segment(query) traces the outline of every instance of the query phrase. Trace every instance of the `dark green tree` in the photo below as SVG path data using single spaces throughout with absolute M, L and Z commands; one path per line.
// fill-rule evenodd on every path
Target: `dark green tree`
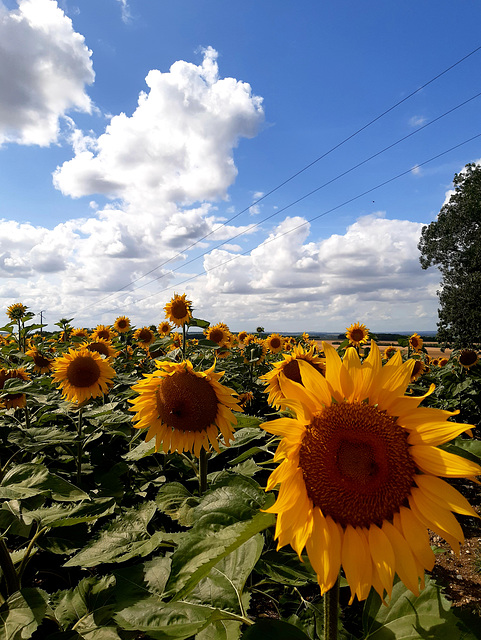
M 440 305 L 439 309 L 438 338 L 441 342 L 454 348 L 473 347 L 481 342 L 481 166 L 469 162 L 462 171 L 454 176 L 454 192 L 447 203 L 441 209 L 436 220 L 424 227 L 418 247 L 421 253 L 420 260 L 423 269 L 433 266 L 438 266 L 442 276 L 438 294 Z

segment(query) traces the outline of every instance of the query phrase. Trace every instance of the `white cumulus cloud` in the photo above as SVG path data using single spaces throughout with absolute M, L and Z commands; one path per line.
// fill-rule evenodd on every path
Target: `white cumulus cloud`
M 73 29 L 72 23 L 54 0 L 18 0 L 18 9 L 8 11 L 0 1 L 0 143 L 13 142 L 21 144 L 46 146 L 57 141 L 59 133 L 59 120 L 69 109 L 91 112 L 91 102 L 84 87 L 94 81 L 91 53 L 85 44 L 84 37 Z

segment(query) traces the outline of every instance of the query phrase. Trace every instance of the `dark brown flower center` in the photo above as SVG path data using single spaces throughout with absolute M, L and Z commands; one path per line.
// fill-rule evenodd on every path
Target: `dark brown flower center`
M 67 366 L 66 376 L 70 385 L 81 388 L 88 387 L 97 383 L 101 375 L 99 364 L 91 357 L 85 356 L 78 356 Z
M 222 329 L 216 328 L 211 330 L 209 334 L 209 338 L 210 340 L 219 344 L 223 341 L 224 337 L 224 333 Z
M 138 339 L 143 342 L 148 342 L 152 340 L 153 336 L 152 332 L 148 329 L 146 328 L 142 328 L 138 335 Z
M 110 337 L 110 331 L 107 329 L 102 329 L 96 332 L 97 337 L 108 340 Z
M 343 403 L 330 406 L 315 415 L 305 434 L 300 448 L 299 463 L 302 470 L 308 495 L 314 504 L 319 507 L 325 516 L 329 515 L 344 527 L 348 525 L 366 527 L 374 523 L 380 525 L 385 519 L 390 520 L 404 503 L 411 492 L 416 466 L 410 455 L 406 432 L 397 424 L 396 419 L 370 405 Z
M 185 370 L 176 372 L 170 376 L 159 379 L 159 385 L 156 391 L 156 404 L 159 418 L 174 429 L 184 431 L 202 431 L 207 429 L 210 425 L 215 423 L 218 409 L 218 400 L 215 392 L 208 380 L 197 376 Z
M 92 342 L 94 343 L 89 343 L 86 348 L 90 351 L 92 352 L 94 351 L 100 354 L 108 357 L 109 355 L 109 351 L 108 346 L 106 343 L 102 342 Z
M 363 330 L 359 328 L 355 328 L 357 329 L 354 329 L 350 332 L 351 340 L 355 342 L 359 342 L 365 338 L 365 334 Z
M 187 306 L 184 301 L 180 299 L 177 299 L 172 302 L 171 309 L 171 314 L 175 319 L 180 320 L 184 318 L 184 317 L 188 315 L 188 310 Z
M 276 349 L 280 347 L 281 347 L 281 341 L 279 338 L 275 337 L 273 338 L 272 338 L 270 342 L 270 346 L 272 349 Z
M 464 366 L 470 366 L 474 365 L 477 361 L 478 357 L 477 353 L 473 350 L 465 350 L 460 354 L 459 358 L 459 362 Z

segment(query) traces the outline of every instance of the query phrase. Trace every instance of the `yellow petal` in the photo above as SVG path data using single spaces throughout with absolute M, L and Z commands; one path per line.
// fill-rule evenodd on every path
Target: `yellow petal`
M 382 585 L 390 597 L 391 594 L 394 575 L 395 557 L 390 541 L 383 531 L 375 525 L 371 525 L 369 529 L 369 544 L 372 560 L 380 578 Z
M 409 444 L 422 444 L 435 446 L 446 443 L 464 432 L 468 431 L 473 425 L 451 422 L 432 422 L 422 424 L 418 426 L 410 432 L 408 440 Z
M 309 363 L 299 358 L 298 363 L 303 384 L 307 391 L 315 397 L 319 406 L 330 406 L 332 400 L 330 391 L 324 376 Z
M 445 451 L 436 447 L 420 445 L 414 445 L 410 447 L 410 452 L 417 466 L 426 473 L 446 477 L 474 477 L 481 474 L 481 467 L 475 463 L 459 456 Z
M 464 496 L 448 483 L 441 479 L 435 476 L 425 475 L 415 475 L 416 484 L 421 488 L 428 498 L 441 506 L 446 506 L 453 511 L 457 513 L 474 517 L 480 517 L 471 506 Z
M 341 558 L 346 578 L 351 590 L 351 597 L 349 603 L 351 605 L 357 592 L 361 587 L 361 578 L 363 566 L 368 560 L 364 555 L 364 546 L 360 538 L 359 532 L 351 525 L 347 525 L 344 534 L 341 553 Z
M 344 399 L 341 389 L 340 374 L 342 367 L 342 362 L 337 352 L 332 345 L 323 341 L 322 344 L 326 359 L 326 380 L 331 390 L 331 393 L 337 402 L 342 402 Z
M 428 523 L 428 527 L 435 532 L 441 529 L 457 541 L 462 543 L 464 540 L 463 532 L 459 523 L 451 512 L 432 501 L 431 502 L 421 489 L 415 487 L 412 490 L 409 500 L 410 506 L 413 502 Z
M 417 596 L 419 595 L 419 582 L 416 564 L 413 554 L 407 542 L 397 528 L 385 520 L 382 525 L 382 529 L 390 542 L 394 553 L 395 561 L 395 570 L 402 582 Z
M 429 543 L 429 536 L 426 528 L 414 515 L 411 510 L 405 507 L 401 507 L 399 514 L 400 523 L 402 528 L 401 533 L 409 545 L 413 553 L 418 559 L 424 569 L 432 570 L 435 560 L 434 554 Z M 393 520 L 395 527 L 396 525 L 396 519 Z

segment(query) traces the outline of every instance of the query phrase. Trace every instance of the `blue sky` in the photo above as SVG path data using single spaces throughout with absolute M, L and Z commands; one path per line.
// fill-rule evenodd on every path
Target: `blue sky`
M 128 315 L 136 326 L 156 324 L 164 318 L 163 308 L 174 292 L 189 294 L 199 318 L 226 322 L 232 330 L 252 330 L 259 324 L 273 331 L 341 331 L 352 322 L 363 322 L 374 331 L 436 329 L 438 271 L 420 269 L 417 244 L 422 226 L 434 220 L 450 189 L 454 173 L 481 158 L 481 137 L 445 153 L 480 132 L 480 49 L 412 96 L 408 96 L 480 46 L 481 2 L 380 1 L 296 2 L 287 1 L 159 0 L 0 0 L 0 308 L 20 300 L 36 313 L 42 310 L 51 325 L 61 317 L 74 317 L 74 326 L 110 325 L 118 315 Z M 337 146 L 400 101 L 399 105 L 346 142 Z M 320 160 L 278 189 L 279 185 L 321 156 Z M 406 171 L 403 176 L 367 194 L 360 195 Z

